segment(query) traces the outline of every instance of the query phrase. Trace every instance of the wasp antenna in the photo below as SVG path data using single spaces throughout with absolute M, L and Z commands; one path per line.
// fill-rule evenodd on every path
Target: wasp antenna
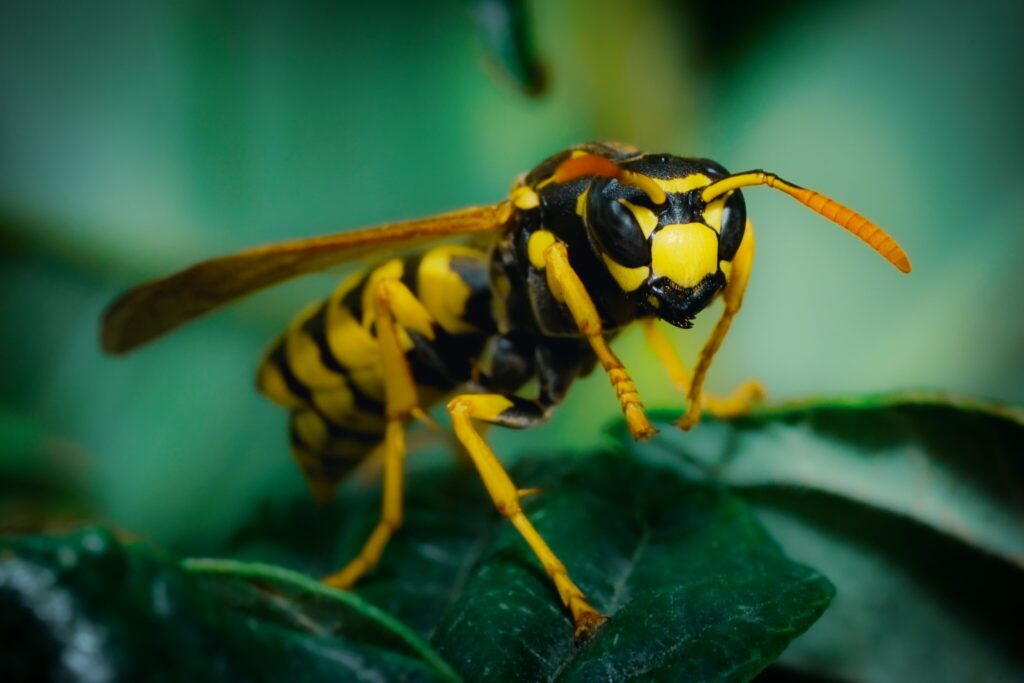
M 626 170 L 622 170 L 619 179 L 620 183 L 636 187 L 644 192 L 651 200 L 654 204 L 659 205 L 663 204 L 667 198 L 665 191 L 651 177 L 641 174 Z
M 862 240 L 903 273 L 910 273 L 911 265 L 908 256 L 894 238 L 873 222 L 843 205 L 817 192 L 793 185 L 776 177 L 769 177 L 775 181 L 767 184 L 784 192 L 814 211 L 822 215 Z
M 904 250 L 892 237 L 876 224 L 845 206 L 817 192 L 790 183 L 773 174 L 758 170 L 729 176 L 713 183 L 704 188 L 701 195 L 702 200 L 706 203 L 735 189 L 748 186 L 765 185 L 784 192 L 809 208 L 832 221 L 863 241 L 903 273 L 909 273 L 911 269 L 910 261 Z

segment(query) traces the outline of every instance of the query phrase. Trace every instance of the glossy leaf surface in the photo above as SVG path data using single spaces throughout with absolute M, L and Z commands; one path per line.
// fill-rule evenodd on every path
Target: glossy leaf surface
M 148 665 L 181 666 L 189 676 L 216 669 L 221 677 L 277 679 L 303 670 L 312 681 L 329 672 L 375 672 L 387 679 L 430 680 L 452 675 L 447 665 L 467 680 L 648 680 L 652 678 L 699 680 L 747 680 L 766 666 L 823 612 L 833 595 L 831 584 L 813 569 L 790 562 L 740 501 L 711 487 L 693 484 L 666 469 L 611 455 L 524 462 L 513 476 L 545 492 L 528 501 L 527 512 L 597 607 L 612 618 L 590 641 L 574 644 L 572 625 L 539 565 L 512 527 L 494 513 L 473 473 L 444 466 L 411 474 L 406 526 L 385 555 L 384 561 L 353 594 L 333 591 L 272 566 L 217 560 L 188 560 L 183 569 L 136 546 L 123 547 L 97 531 L 66 539 L 32 538 L 12 543 L 4 556 L 5 576 L 30 574 L 52 594 L 60 593 L 95 627 L 114 634 L 103 642 L 109 660 L 126 662 L 118 675 L 143 675 Z M 330 536 L 341 537 L 332 554 L 347 557 L 362 540 L 380 501 L 375 493 L 352 496 L 326 511 L 302 502 L 282 512 L 269 510 L 237 539 L 237 554 L 291 564 L 315 575 L 333 568 Z M 5 578 L 3 595 L 11 605 L 33 605 L 32 597 Z M 172 643 L 180 656 L 173 660 L 149 655 L 155 642 Z M 31 622 L 52 637 L 61 625 L 39 618 Z M 68 570 L 58 566 L 68 551 L 76 557 Z
M 408 629 L 349 594 L 326 590 L 316 583 L 272 568 L 233 566 L 210 575 L 211 567 L 200 565 L 184 571 L 178 563 L 136 543 L 123 544 L 101 529 L 89 529 L 66 537 L 30 537 L 4 541 L 0 548 L 0 625 L 4 645 L 0 652 L 0 667 L 7 680 L 118 681 L 157 680 L 242 681 L 302 680 L 309 681 L 368 680 L 434 681 L 456 679 L 450 668 Z
M 830 584 L 815 571 L 789 561 L 741 503 L 706 486 L 695 485 L 665 469 L 612 455 L 523 462 L 512 475 L 520 486 L 539 487 L 543 493 L 525 501 L 527 513 L 597 608 L 612 618 L 592 640 L 578 647 L 573 643 L 572 626 L 543 571 L 512 527 L 494 514 L 473 471 L 427 471 L 413 477 L 405 526 L 384 557 L 384 561 L 356 592 L 415 626 L 467 680 L 588 680 L 599 675 L 618 680 L 656 676 L 694 680 L 743 680 L 760 670 L 821 614 L 833 594 Z M 355 551 L 376 515 L 377 496 L 317 513 L 299 503 L 286 514 L 268 513 L 244 534 L 243 551 L 270 559 L 309 563 L 305 567 L 327 572 L 323 543 L 295 535 L 291 530 L 317 524 L 330 527 L 347 518 L 348 526 L 363 527 L 335 552 L 335 564 Z
M 785 667 L 852 680 L 1013 680 L 1023 675 L 1019 621 L 1024 605 L 1019 586 L 1024 574 L 1024 419 L 1019 409 L 956 397 L 931 394 L 907 393 L 789 404 L 763 408 L 732 422 L 709 421 L 688 435 L 667 427 L 650 445 L 628 446 L 632 454 L 666 464 L 694 478 L 725 485 L 752 504 L 773 534 L 793 556 L 824 571 L 837 585 L 838 597 L 819 625 L 789 648 L 780 661 Z M 658 420 L 667 423 L 678 411 L 654 411 Z

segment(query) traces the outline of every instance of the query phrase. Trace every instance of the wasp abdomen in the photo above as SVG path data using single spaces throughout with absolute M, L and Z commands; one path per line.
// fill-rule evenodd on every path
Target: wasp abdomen
M 258 372 L 257 386 L 268 398 L 291 411 L 291 451 L 318 498 L 327 498 L 338 484 L 382 440 L 385 428 L 384 385 L 372 301 L 375 289 L 383 280 L 400 280 L 431 316 L 430 336 L 398 325 L 399 339 L 418 389 L 420 404 L 427 407 L 469 380 L 475 362 L 493 328 L 486 253 L 464 245 L 435 248 L 386 262 L 346 279 L 327 300 L 301 313 L 265 355 Z

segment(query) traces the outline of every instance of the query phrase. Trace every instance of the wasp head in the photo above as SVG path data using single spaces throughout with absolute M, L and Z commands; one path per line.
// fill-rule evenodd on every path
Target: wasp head
M 743 238 L 746 221 L 746 206 L 738 189 L 705 204 L 700 191 L 728 173 L 713 161 L 661 155 L 644 155 L 623 163 L 617 177 L 601 177 L 594 179 L 581 197 L 579 207 L 592 247 L 624 292 L 638 301 L 646 312 L 679 327 L 690 327 L 694 316 L 709 304 L 727 283 L 721 264 L 731 262 Z

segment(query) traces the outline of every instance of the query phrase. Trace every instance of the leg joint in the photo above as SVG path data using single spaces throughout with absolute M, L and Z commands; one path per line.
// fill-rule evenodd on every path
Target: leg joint
M 394 290 L 396 286 L 403 286 L 400 280 L 392 277 L 388 277 L 380 279 L 375 285 L 373 294 L 376 301 L 386 305 L 390 303 Z
M 453 415 L 457 414 L 472 417 L 472 406 L 468 396 L 462 395 L 454 397 L 447 405 L 446 410 Z
M 514 495 L 507 498 L 495 498 L 494 501 L 497 511 L 504 517 L 511 518 L 522 514 L 522 509 L 519 502 L 518 492 Z
M 448 411 L 453 417 L 460 416 L 501 424 L 505 422 L 503 415 L 507 410 L 517 405 L 516 401 L 499 394 L 463 394 L 452 399 L 447 406 Z

